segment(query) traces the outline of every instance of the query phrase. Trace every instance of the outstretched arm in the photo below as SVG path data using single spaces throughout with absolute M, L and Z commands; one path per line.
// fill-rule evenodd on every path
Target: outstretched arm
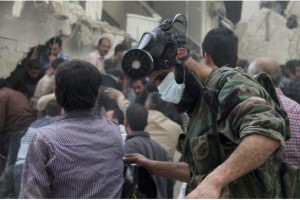
M 113 88 L 108 88 L 104 91 L 108 96 L 110 98 L 116 100 L 119 108 L 124 114 L 125 115 L 127 109 L 131 103 L 128 99 L 126 99 L 124 94 L 120 91 Z
M 220 165 L 205 178 L 191 193 L 186 196 L 186 198 L 194 199 L 199 198 L 219 198 L 221 193 L 222 188 L 238 178 L 258 167 L 270 157 L 276 149 L 280 146 L 279 141 L 272 139 L 262 135 L 254 134 L 245 137 L 238 147 L 224 163 Z
M 152 174 L 154 174 L 160 176 L 166 177 L 166 178 L 178 180 L 184 182 L 188 182 L 190 179 L 190 171 L 189 167 L 186 163 L 182 162 L 176 163 L 171 162 L 157 161 L 148 159 L 142 155 L 140 154 L 134 153 L 132 154 L 127 154 L 124 159 L 127 161 L 136 163 L 143 166 Z

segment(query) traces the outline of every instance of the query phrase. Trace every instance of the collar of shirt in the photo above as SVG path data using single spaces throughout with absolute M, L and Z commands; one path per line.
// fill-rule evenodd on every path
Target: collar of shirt
M 98 59 L 102 61 L 103 60 L 104 62 L 104 56 L 101 56 L 98 50 L 97 49 L 94 51 L 97 56 Z
M 67 61 L 71 58 L 69 56 L 61 51 L 60 52 L 57 56 L 57 58 L 62 58 L 66 61 Z
M 90 117 L 95 116 L 96 112 L 95 114 L 95 110 L 93 107 L 92 109 L 86 110 L 82 110 L 78 109 L 78 110 L 67 111 L 62 115 L 61 116 L 62 119 L 67 118 L 85 117 Z
M 140 136 L 150 138 L 149 133 L 148 132 L 140 131 L 136 131 L 132 132 L 129 136 L 128 134 L 126 140 L 128 140 L 134 137 Z

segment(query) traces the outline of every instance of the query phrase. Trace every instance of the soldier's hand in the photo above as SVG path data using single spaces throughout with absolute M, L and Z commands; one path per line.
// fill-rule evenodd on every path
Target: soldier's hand
M 190 58 L 190 50 L 188 48 L 184 47 L 181 47 L 177 48 L 177 59 L 181 60 L 183 63 L 189 58 Z

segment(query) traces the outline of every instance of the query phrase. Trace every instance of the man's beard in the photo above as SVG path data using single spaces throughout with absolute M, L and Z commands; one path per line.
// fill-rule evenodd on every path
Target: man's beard
M 185 66 L 185 82 L 186 86 L 181 100 L 178 104 L 174 104 L 175 109 L 180 113 L 187 112 L 189 115 L 192 112 L 195 106 L 197 100 L 201 93 L 201 90 L 195 76 L 193 76 L 191 72 L 188 69 L 187 71 Z M 177 79 L 176 80 L 180 79 L 178 80 L 181 80 L 178 82 L 183 82 L 183 78 L 181 77 Z M 179 69 L 179 74 L 184 74 L 182 70 L 181 69 L 182 72 L 181 73 Z M 176 77 L 178 77 L 177 74 Z

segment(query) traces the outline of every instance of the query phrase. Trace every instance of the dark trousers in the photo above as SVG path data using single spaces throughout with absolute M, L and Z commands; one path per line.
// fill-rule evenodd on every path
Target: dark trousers
M 1 174 L 0 179 L 0 198 L 6 198 L 13 197 L 15 196 L 14 187 L 14 180 L 13 175 L 14 167 L 17 157 L 18 152 L 20 145 L 20 140 L 23 135 L 24 135 L 25 131 L 21 131 L 21 132 L 13 134 L 9 137 L 8 142 L 7 157 L 4 172 Z

